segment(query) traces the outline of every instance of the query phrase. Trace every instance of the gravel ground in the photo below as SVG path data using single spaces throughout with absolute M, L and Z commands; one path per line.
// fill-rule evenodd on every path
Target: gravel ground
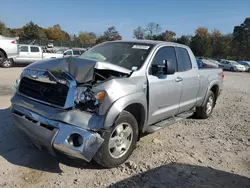
M 108 169 L 103 169 L 93 163 L 88 164 L 81 161 L 75 161 L 61 157 L 54 157 L 35 148 L 22 132 L 21 132 L 12 124 L 8 107 L 10 94 L 13 90 L 13 83 L 15 79 L 19 74 L 22 68 L 14 68 L 12 69 L 0 69 L 1 84 L 0 95 L 0 187 L 44 187 L 48 188 L 57 187 L 86 187 L 90 188 L 95 187 L 206 187 L 250 187 L 250 74 L 244 73 L 235 73 L 225 72 L 224 86 L 224 90 L 218 101 L 212 116 L 206 120 L 197 120 L 190 118 L 184 121 L 172 125 L 160 131 L 142 138 L 138 143 L 137 149 L 127 162 L 118 168 Z

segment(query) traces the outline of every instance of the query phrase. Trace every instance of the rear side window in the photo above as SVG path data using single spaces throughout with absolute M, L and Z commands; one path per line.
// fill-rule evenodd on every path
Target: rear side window
M 73 54 L 76 55 L 82 55 L 79 53 L 81 52 L 77 50 L 73 50 Z
M 20 46 L 19 50 L 20 48 L 20 52 L 28 52 L 28 46 Z
M 188 52 L 185 48 L 176 47 L 176 52 L 178 60 L 178 66 L 179 72 L 187 71 L 192 69 L 192 66 L 190 58 Z
M 37 47 L 30 47 L 30 51 L 33 52 L 39 52 L 39 48 Z
M 163 64 L 164 62 L 164 60 L 169 60 L 167 61 L 171 62 L 171 64 L 175 66 L 175 70 L 177 70 L 177 63 L 175 51 L 174 47 L 162 47 L 156 54 L 153 60 L 152 64 Z

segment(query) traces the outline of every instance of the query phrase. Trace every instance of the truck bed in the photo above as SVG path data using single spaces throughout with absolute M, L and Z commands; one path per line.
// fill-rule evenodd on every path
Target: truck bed
M 207 86 L 209 85 L 213 85 L 215 81 L 218 86 L 219 86 L 220 90 L 222 89 L 223 81 L 224 73 L 223 75 L 223 70 L 220 68 L 202 68 L 198 70 L 198 76 L 200 80 L 200 88 L 197 96 L 198 106 L 202 104 L 199 99 L 204 98 L 205 95 L 207 91 Z

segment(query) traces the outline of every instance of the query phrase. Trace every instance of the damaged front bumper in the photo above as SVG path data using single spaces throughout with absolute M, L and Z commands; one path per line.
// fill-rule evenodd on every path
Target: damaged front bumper
M 29 107 L 34 107 L 34 103 L 39 106 L 43 105 L 32 101 L 31 100 L 27 102 L 25 98 L 20 99 L 20 96 L 15 95 L 12 99 L 12 118 L 14 123 L 28 135 L 31 139 L 35 145 L 42 149 L 46 150 L 53 155 L 56 155 L 56 151 L 63 153 L 71 157 L 76 158 L 83 159 L 89 162 L 92 159 L 104 140 L 99 134 L 91 130 L 76 126 L 57 120 L 51 119 L 45 116 L 40 115 L 34 112 L 26 106 L 29 102 Z M 50 115 L 55 116 L 53 113 Z

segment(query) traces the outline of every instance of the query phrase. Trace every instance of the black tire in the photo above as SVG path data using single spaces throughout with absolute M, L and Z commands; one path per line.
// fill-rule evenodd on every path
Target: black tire
M 234 68 L 232 67 L 231 66 L 230 71 L 234 72 Z
M 1 63 L 2 67 L 7 68 L 13 67 L 14 64 L 13 59 L 3 59 L 5 60 Z
M 250 72 L 250 67 L 248 70 L 249 74 Z
M 101 165 L 102 166 L 108 168 L 116 167 L 124 163 L 131 155 L 136 147 L 136 145 L 138 138 L 138 124 L 134 116 L 130 113 L 126 111 L 123 111 L 119 116 L 116 121 L 110 132 L 105 132 L 101 135 L 104 139 L 104 141 L 102 145 L 97 152 L 94 157 L 94 161 Z M 124 155 L 118 158 L 114 158 L 111 153 L 111 151 L 109 148 L 109 143 L 110 139 L 114 133 L 113 133 L 119 125 L 124 123 L 128 124 L 131 126 L 133 133 L 132 140 L 130 146 L 124 154 Z
M 207 119 L 212 113 L 213 109 L 215 105 L 215 96 L 213 92 L 211 91 L 209 91 L 206 101 L 205 105 L 201 107 L 197 107 L 196 109 L 195 116 L 200 119 Z M 208 103 L 212 102 L 210 100 L 211 97 L 213 101 L 213 102 L 211 106 L 212 106 L 211 111 L 208 112 Z
M 0 64 L 2 67 L 2 64 L 6 58 L 5 54 L 1 51 L 0 52 Z

